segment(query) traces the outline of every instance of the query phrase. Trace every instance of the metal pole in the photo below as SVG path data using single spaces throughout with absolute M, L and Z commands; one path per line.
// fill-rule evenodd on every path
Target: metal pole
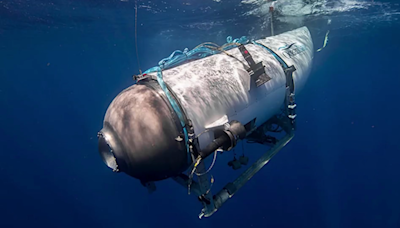
M 271 25 L 271 36 L 274 36 L 274 32 L 273 19 L 274 6 L 274 2 L 272 2 L 270 8 L 269 7 L 271 17 L 270 19 L 271 23 L 270 27 Z

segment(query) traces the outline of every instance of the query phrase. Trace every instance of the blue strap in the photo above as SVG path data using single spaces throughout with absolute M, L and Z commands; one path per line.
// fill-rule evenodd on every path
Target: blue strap
M 288 69 L 289 68 L 285 61 L 273 51 L 269 48 L 265 46 L 262 44 L 258 43 L 254 41 L 252 41 L 252 43 L 262 47 L 269 51 L 273 56 L 277 59 L 284 69 Z
M 176 102 L 174 98 L 172 98 L 171 94 L 168 89 L 163 79 L 162 73 L 162 69 L 159 67 L 157 67 L 157 80 L 160 86 L 166 95 L 173 109 L 178 116 L 179 119 L 184 132 L 184 136 L 185 144 L 188 155 L 188 161 L 189 165 L 191 162 L 191 158 L 188 141 L 188 135 L 184 118 L 182 111 L 179 106 Z

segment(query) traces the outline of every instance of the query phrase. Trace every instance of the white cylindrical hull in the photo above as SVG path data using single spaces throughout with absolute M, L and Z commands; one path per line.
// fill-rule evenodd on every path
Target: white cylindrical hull
M 188 63 L 163 71 L 163 78 L 177 97 L 189 119 L 193 122 L 195 134 L 199 134 L 205 131 L 206 127 L 226 115 L 230 121 L 236 120 L 244 124 L 256 119 L 255 123 L 258 127 L 279 112 L 285 99 L 286 79 L 283 69 L 278 60 L 265 48 L 255 44 L 246 44 L 245 46 L 256 63 L 262 62 L 265 67 L 265 72 L 272 79 L 258 87 L 251 85 L 252 81 L 243 64 L 248 65 L 237 47 L 227 51 L 233 58 L 223 53 L 214 55 Z M 255 41 L 264 45 L 272 50 L 286 62 L 289 67 L 293 65 L 296 69 L 293 74 L 295 92 L 298 93 L 304 85 L 310 72 L 313 55 L 313 45 L 310 33 L 305 26 L 282 34 Z M 215 138 L 211 131 L 203 134 L 199 137 L 199 144 L 201 150 Z

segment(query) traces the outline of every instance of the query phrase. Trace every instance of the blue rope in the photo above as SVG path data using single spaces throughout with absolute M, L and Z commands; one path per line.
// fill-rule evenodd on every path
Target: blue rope
M 165 70 L 177 66 L 189 61 L 200 59 L 216 54 L 229 50 L 238 46 L 235 44 L 245 44 L 249 42 L 246 36 L 242 36 L 241 38 L 237 38 L 233 40 L 231 36 L 227 36 L 227 43 L 223 45 L 221 50 L 217 50 L 204 46 L 199 46 L 189 51 L 187 47 L 182 51 L 176 50 L 168 57 L 163 59 L 158 63 L 158 67 L 153 67 L 144 72 L 144 74 L 155 72 L 157 72 L 159 66 L 163 70 Z M 214 45 L 216 49 L 219 47 Z

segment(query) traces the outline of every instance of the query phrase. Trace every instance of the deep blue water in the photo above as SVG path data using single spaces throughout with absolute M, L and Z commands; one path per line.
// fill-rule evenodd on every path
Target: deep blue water
M 393 1 L 358 2 L 366 8 L 339 8 L 333 3 L 327 4 L 328 13 L 289 17 L 282 12 L 275 30 L 280 33 L 306 24 L 310 29 L 316 49 L 321 46 L 327 29 L 331 30 L 329 42 L 324 50 L 315 54 L 312 72 L 304 91 L 297 97 L 298 111 L 298 126 L 295 138 L 265 167 L 212 217 L 201 220 L 197 218 L 201 206 L 194 196 L 188 196 L 185 189 L 170 180 L 158 182 L 156 192 L 149 195 L 138 181 L 126 175 L 113 173 L 105 166 L 98 155 L 96 133 L 101 129 L 103 117 L 110 102 L 120 91 L 133 83 L 131 76 L 139 72 L 134 43 L 134 1 L 90 0 L 74 1 L 48 0 L 2 0 L 0 4 L 0 203 L 0 227 L 144 227 L 273 227 L 314 228 L 329 227 L 400 228 L 400 169 L 399 122 L 400 74 L 398 69 L 400 58 L 400 6 Z M 223 44 L 227 35 L 258 37 L 269 35 L 269 28 L 262 10 L 263 5 L 240 4 L 236 0 L 216 2 L 210 1 L 139 1 L 138 22 L 138 39 L 141 68 L 148 69 L 176 49 L 191 48 L 202 42 L 211 41 Z M 247 153 L 261 153 L 263 147 L 247 146 Z M 217 160 L 216 174 L 224 163 Z M 225 172 L 215 182 L 224 182 Z M 327 25 L 327 19 L 332 19 L 332 23 Z

